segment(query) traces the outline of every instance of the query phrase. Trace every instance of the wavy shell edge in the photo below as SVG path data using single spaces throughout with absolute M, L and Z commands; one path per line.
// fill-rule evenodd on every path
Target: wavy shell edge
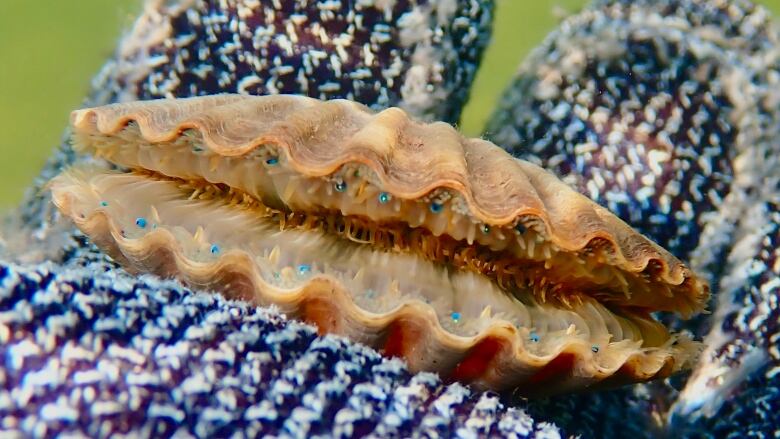
M 381 315 L 362 309 L 351 300 L 338 281 L 328 276 L 315 276 L 299 288 L 284 290 L 266 283 L 241 251 L 228 252 L 213 263 L 192 262 L 177 247 L 175 237 L 163 228 L 137 239 L 123 237 L 108 215 L 100 210 L 84 218 L 72 217 L 77 226 L 119 263 L 138 272 L 152 272 L 158 275 L 185 274 L 185 283 L 194 287 L 210 289 L 225 284 L 219 281 L 231 276 L 248 283 L 242 293 L 231 293 L 228 298 L 250 300 L 260 304 L 273 304 L 291 317 L 297 317 L 318 326 L 320 333 L 334 333 L 385 351 L 392 334 L 415 342 L 390 355 L 403 357 L 412 371 L 430 371 L 457 374 L 459 365 L 482 362 L 466 381 L 477 387 L 498 390 L 520 389 L 530 395 L 547 395 L 593 386 L 610 387 L 624 383 L 664 378 L 692 364 L 702 347 L 683 335 L 674 336 L 665 347 L 639 348 L 627 355 L 612 368 L 599 367 L 593 360 L 594 355 L 584 342 L 571 342 L 560 346 L 556 353 L 545 356 L 534 356 L 527 351 L 516 328 L 509 322 L 494 322 L 480 333 L 469 337 L 452 334 L 442 327 L 431 306 L 418 302 L 407 302 L 388 313 Z M 556 366 L 558 362 L 571 362 L 573 367 L 560 370 L 552 367 L 553 375 L 545 376 L 543 389 L 534 388 L 535 380 L 549 366 Z M 55 191 L 54 201 L 63 212 L 70 213 L 69 193 Z M 498 348 L 486 353 L 481 347 L 487 342 L 497 343 Z M 198 278 L 193 280 L 194 267 L 199 271 Z M 326 289 L 330 294 L 321 294 Z
M 564 250 L 574 252 L 582 250 L 598 238 L 610 243 L 610 253 L 621 268 L 634 273 L 641 273 L 653 264 L 660 265 L 659 277 L 668 285 L 681 286 L 688 281 L 687 308 L 680 313 L 687 315 L 702 310 L 708 296 L 708 286 L 677 259 L 653 242 L 633 231 L 629 226 L 606 210 L 570 188 L 550 173 L 530 163 L 514 158 L 497 146 L 485 140 L 465 138 L 447 123 L 424 124 L 413 120 L 402 110 L 393 108 L 374 113 L 366 107 L 349 101 L 337 100 L 324 102 L 300 96 L 262 96 L 217 95 L 206 97 L 138 102 L 77 110 L 70 115 L 75 139 L 80 135 L 96 135 L 111 136 L 121 131 L 131 122 L 137 124 L 142 138 L 152 144 L 173 139 L 186 130 L 195 130 L 201 135 L 205 145 L 219 154 L 236 156 L 245 154 L 262 145 L 272 145 L 282 151 L 295 171 L 308 176 L 327 176 L 346 164 L 357 163 L 367 165 L 394 196 L 414 199 L 441 188 L 457 191 L 466 201 L 472 216 L 492 225 L 507 226 L 522 216 L 536 216 L 544 225 L 549 240 Z M 387 124 L 391 121 L 404 127 L 412 126 L 418 129 L 432 127 L 444 133 L 451 139 L 456 139 L 463 154 L 487 154 L 492 159 L 515 167 L 534 187 L 538 205 L 519 207 L 502 214 L 493 214 L 479 202 L 468 182 L 472 181 L 469 174 L 463 179 L 444 178 L 422 187 L 406 188 L 390 177 L 378 158 L 370 159 L 352 154 L 330 162 L 313 165 L 300 154 L 291 134 L 289 124 L 277 124 L 239 144 L 232 144 L 224 133 L 226 126 L 215 119 L 209 124 L 210 111 L 224 110 L 226 106 L 235 111 L 242 106 L 263 106 L 294 105 L 296 110 L 319 108 L 318 118 L 329 109 L 347 114 L 367 124 Z M 537 193 L 544 188 L 549 192 L 567 194 L 601 224 L 577 239 L 566 239 L 545 210 L 544 198 Z

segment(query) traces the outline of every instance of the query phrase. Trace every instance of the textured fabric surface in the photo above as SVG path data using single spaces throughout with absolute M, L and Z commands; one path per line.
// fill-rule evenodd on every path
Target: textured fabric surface
M 313 327 L 289 321 L 273 310 L 225 300 L 220 295 L 190 292 L 175 281 L 163 281 L 151 276 L 133 277 L 103 259 L 74 259 L 66 265 L 47 263 L 26 266 L 4 263 L 0 265 L 0 354 L 5 363 L 0 372 L 0 432 L 25 436 L 52 436 L 63 433 L 96 437 L 115 435 L 194 435 L 200 437 L 274 435 L 289 437 L 335 436 L 416 437 L 474 437 L 492 435 L 537 438 L 561 437 L 556 427 L 534 421 L 523 409 L 507 408 L 495 394 L 478 394 L 458 384 L 444 385 L 435 374 L 410 374 L 400 360 L 382 358 L 378 353 L 335 336 L 318 337 Z

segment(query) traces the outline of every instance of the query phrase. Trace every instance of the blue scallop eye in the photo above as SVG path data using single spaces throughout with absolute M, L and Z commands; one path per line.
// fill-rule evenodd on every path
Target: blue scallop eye
M 106 201 L 101 201 L 99 206 L 106 207 L 108 206 L 108 202 Z
M 599 351 L 600 350 L 598 345 L 593 345 L 591 348 L 592 352 L 594 353 L 598 353 Z
M 310 273 L 311 271 L 311 266 L 307 264 L 302 264 L 298 266 L 298 273 L 300 276 L 304 276 Z
M 347 186 L 346 182 L 342 181 L 337 181 L 334 186 L 336 191 L 339 192 L 345 192 L 347 188 Z
M 138 217 L 137 219 L 136 217 L 135 224 L 140 228 L 145 228 L 147 224 L 147 223 L 146 219 L 142 217 Z
M 515 228 L 515 230 L 521 234 L 522 234 L 526 233 L 527 229 L 523 224 L 518 223 Z
M 217 244 L 213 244 L 210 248 L 210 252 L 213 254 L 217 254 L 220 252 L 220 248 Z
M 276 165 L 280 162 L 279 161 L 278 157 L 274 157 L 269 157 L 265 162 L 267 165 L 272 166 Z
M 437 214 L 443 211 L 443 204 L 436 202 L 431 202 L 429 208 L 432 213 L 436 213 Z
M 541 340 L 540 339 L 539 335 L 534 332 L 531 332 L 529 336 L 530 340 L 535 343 L 537 343 Z
M 452 312 L 451 314 L 451 318 L 455 323 L 459 323 L 459 322 L 461 318 L 461 314 L 458 312 Z
M 490 232 L 490 226 L 485 224 L 483 224 L 481 228 L 482 233 L 485 234 L 489 234 Z
M 390 201 L 391 197 L 391 196 L 389 193 L 385 192 L 381 192 L 378 197 L 378 199 L 381 204 L 385 204 Z

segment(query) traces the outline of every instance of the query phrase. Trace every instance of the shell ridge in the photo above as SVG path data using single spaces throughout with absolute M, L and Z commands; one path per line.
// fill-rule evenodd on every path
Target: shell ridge
M 429 326 L 431 331 L 425 332 L 427 338 L 420 344 L 440 343 L 452 349 L 464 351 L 464 357 L 459 358 L 460 362 L 464 359 L 468 349 L 491 337 L 497 337 L 506 343 L 506 351 L 516 359 L 520 359 L 531 364 L 541 364 L 548 363 L 564 355 L 575 355 L 575 365 L 579 365 L 579 375 L 598 377 L 597 381 L 607 378 L 628 362 L 643 356 L 642 352 L 620 353 L 624 361 L 617 361 L 613 367 L 599 367 L 590 362 L 591 355 L 589 346 L 581 340 L 573 340 L 560 344 L 546 355 L 535 355 L 526 350 L 516 330 L 507 328 L 505 322 L 497 321 L 473 336 L 461 336 L 445 330 L 438 318 L 431 319 L 428 315 L 432 312 L 431 306 L 418 302 L 405 303 L 382 315 L 380 319 L 366 318 L 376 314 L 361 308 L 351 300 L 341 284 L 331 276 L 326 275 L 313 278 L 311 282 L 285 292 L 287 297 L 276 295 L 272 299 L 264 298 L 263 303 L 276 303 L 284 310 L 296 303 L 300 303 L 314 297 L 319 297 L 320 293 L 308 294 L 319 282 L 327 283 L 333 291 L 333 308 L 345 311 L 345 316 L 339 316 L 343 319 L 359 320 L 364 325 L 372 325 L 378 330 L 406 320 L 413 320 L 416 326 Z M 176 267 L 179 272 L 196 265 L 209 267 L 201 276 L 210 279 L 219 279 L 221 273 L 238 268 L 246 271 L 255 286 L 254 291 L 267 291 L 269 288 L 256 288 L 258 284 L 267 284 L 254 268 L 248 256 L 242 252 L 227 253 L 215 262 L 192 262 L 178 250 L 173 253 Z M 136 248 L 175 248 L 175 237 L 166 230 L 159 230 L 153 233 L 164 233 L 167 242 L 154 246 L 143 245 L 142 241 L 152 241 L 150 234 L 137 240 Z M 643 379 L 651 379 L 662 367 L 643 369 Z M 103 214 L 100 220 L 108 222 L 113 235 L 119 235 L 108 215 Z M 672 353 L 664 352 L 657 362 L 663 365 L 672 358 Z M 206 285 L 194 284 L 195 287 L 212 289 Z M 369 340 L 360 340 L 372 344 Z M 122 252 L 125 257 L 129 259 L 126 253 Z M 649 352 L 645 351 L 645 358 Z M 241 263 L 235 260 L 246 261 Z
M 344 325 L 351 321 L 373 330 L 347 334 L 374 346 L 379 340 L 376 335 L 397 324 L 429 329 L 421 334 L 424 338 L 414 341 L 412 348 L 417 349 L 424 344 L 440 351 L 450 359 L 437 367 L 454 366 L 468 360 L 472 348 L 492 337 L 501 340 L 501 348 L 486 357 L 485 361 L 494 362 L 499 370 L 504 363 L 514 372 L 514 380 L 504 380 L 506 376 L 482 374 L 475 378 L 474 384 L 481 386 L 513 386 L 530 376 L 527 368 L 548 363 L 558 358 L 571 357 L 579 372 L 561 379 L 559 386 L 563 388 L 579 386 L 583 379 L 597 382 L 605 379 L 633 359 L 646 367 L 641 371 L 643 379 L 655 378 L 659 373 L 670 374 L 676 367 L 667 371 L 662 366 L 674 362 L 675 355 L 682 355 L 681 351 L 644 350 L 638 349 L 633 352 L 621 352 L 617 361 L 612 361 L 609 367 L 599 367 L 585 341 L 575 338 L 559 343 L 545 355 L 537 355 L 528 350 L 517 329 L 507 321 L 495 320 L 474 335 L 466 336 L 455 334 L 444 329 L 438 317 L 432 319 L 433 307 L 418 301 L 408 302 L 394 308 L 377 319 L 372 318 L 375 314 L 362 308 L 351 299 L 343 284 L 332 276 L 321 276 L 283 292 L 267 283 L 258 271 L 251 258 L 245 251 L 231 250 L 210 261 L 196 261 L 185 255 L 176 238 L 168 229 L 160 228 L 136 238 L 123 236 L 120 227 L 108 213 L 99 208 L 83 219 L 77 215 L 70 200 L 72 192 L 62 188 L 77 181 L 69 182 L 67 176 L 61 176 L 62 187 L 56 178 L 53 182 L 56 203 L 84 232 L 107 245 L 109 254 L 117 254 L 131 263 L 127 267 L 134 268 L 140 264 L 143 269 L 166 277 L 184 273 L 187 282 L 201 289 L 212 289 L 216 284 L 229 285 L 227 295 L 232 298 L 257 299 L 262 303 L 275 303 L 288 311 L 297 309 L 297 305 L 309 300 L 323 300 L 329 303 L 332 309 L 341 310 L 334 319 Z M 412 360 L 411 367 L 416 368 L 432 366 L 424 362 L 432 356 L 426 355 Z M 317 285 L 327 286 L 329 293 L 323 296 Z M 165 253 L 166 263 L 160 264 L 160 253 Z M 521 363 L 526 371 L 516 371 Z M 487 367 L 484 372 L 489 374 L 493 367 Z M 108 233 L 112 239 L 100 239 Z M 647 369 L 647 361 L 656 365 Z M 369 333 L 375 335 L 366 339 Z
M 549 239 L 560 248 L 574 252 L 582 250 L 597 237 L 609 242 L 614 256 L 624 270 L 636 273 L 644 271 L 656 260 L 660 268 L 655 275 L 666 283 L 679 287 L 684 284 L 686 272 L 681 270 L 681 262 L 640 235 L 627 233 L 629 227 L 618 219 L 602 215 L 592 202 L 537 166 L 514 159 L 506 152 L 486 141 L 471 144 L 452 127 L 446 124 L 422 124 L 411 119 L 402 109 L 390 109 L 377 113 L 340 101 L 321 102 L 313 99 L 288 96 L 274 96 L 271 105 L 285 105 L 296 110 L 303 106 L 312 111 L 294 111 L 289 119 L 272 119 L 271 125 L 255 124 L 250 126 L 250 134 L 241 139 L 240 145 L 230 145 L 230 155 L 241 155 L 262 144 L 273 144 L 286 152 L 294 170 L 312 176 L 328 175 L 340 167 L 353 162 L 363 163 L 371 168 L 389 191 L 402 198 L 417 198 L 437 189 L 455 190 L 465 199 L 471 214 L 478 220 L 490 224 L 508 225 L 524 214 L 539 218 L 550 232 Z M 204 135 L 204 141 L 218 152 L 225 133 L 209 129 L 208 124 L 196 116 L 201 107 L 210 108 L 212 112 L 224 111 L 224 101 L 213 99 L 199 105 L 186 105 L 176 119 L 176 125 L 168 126 L 167 135 L 174 135 L 190 123 Z M 382 153 L 371 147 L 355 150 L 356 144 L 362 144 L 349 134 L 360 133 L 375 124 L 387 131 L 382 121 L 392 120 L 391 132 L 398 148 L 385 145 L 384 152 L 398 150 L 397 154 Z M 476 175 L 467 161 L 477 153 L 492 163 L 503 163 L 512 170 L 506 172 L 515 188 L 526 180 L 531 183 L 521 191 L 497 190 L 492 178 L 501 173 L 483 171 L 484 175 Z M 415 166 L 409 161 L 421 156 L 414 154 L 430 136 L 431 144 L 446 151 L 458 151 L 453 156 L 460 158 L 461 162 L 451 160 L 444 165 L 423 162 Z M 268 108 L 265 97 L 237 97 L 226 99 L 231 109 Z M 566 230 L 582 230 L 582 225 L 571 222 L 559 223 L 572 210 L 588 215 L 588 228 L 577 235 L 567 234 Z M 322 118 L 331 121 L 319 137 L 306 136 Z M 341 121 L 357 131 L 339 136 L 331 135 L 334 127 L 342 126 L 332 121 Z M 99 113 L 98 129 L 102 131 L 115 111 L 109 112 L 93 109 Z M 478 199 L 484 192 L 497 193 L 500 197 L 487 207 Z M 421 167 L 430 169 L 425 178 L 411 179 L 408 173 Z M 527 204 L 511 209 L 512 194 Z M 384 166 L 397 161 L 405 162 L 408 169 Z M 136 116 L 143 135 L 145 122 L 153 119 Z M 695 297 L 691 300 L 697 309 L 704 305 Z M 327 154 L 315 159 L 309 150 Z M 575 203 L 562 211 L 557 204 Z M 152 105 L 173 106 L 170 102 L 162 101 Z M 121 120 L 130 120 L 132 116 L 125 114 Z M 118 113 L 143 114 L 138 112 L 119 111 Z M 195 107 L 196 115 L 186 115 Z M 490 209 L 498 211 L 497 215 L 491 215 Z M 75 118 L 87 122 L 89 118 Z M 457 139 L 448 142 L 442 138 Z M 402 158 L 407 152 L 411 158 Z M 163 120 L 173 120 L 169 115 Z M 534 201 L 530 207 L 527 200 Z M 315 143 L 309 148 L 303 147 Z

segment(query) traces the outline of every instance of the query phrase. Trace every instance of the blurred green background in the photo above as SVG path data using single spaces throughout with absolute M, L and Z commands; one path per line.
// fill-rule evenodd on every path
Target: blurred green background
M 135 14 L 141 9 L 140 0 L 90 0 L 62 1 L 0 0 L 0 132 L 0 211 L 17 204 L 50 153 L 60 139 L 70 111 L 79 106 L 88 89 L 89 81 L 112 51 L 121 32 L 131 24 Z M 486 55 L 464 116 L 462 127 L 469 135 L 478 135 L 495 102 L 522 59 L 558 22 L 562 13 L 576 12 L 587 0 L 496 0 L 498 7 L 495 23 L 494 40 Z M 780 0 L 764 0 L 759 2 L 769 7 L 776 15 L 780 13 Z

